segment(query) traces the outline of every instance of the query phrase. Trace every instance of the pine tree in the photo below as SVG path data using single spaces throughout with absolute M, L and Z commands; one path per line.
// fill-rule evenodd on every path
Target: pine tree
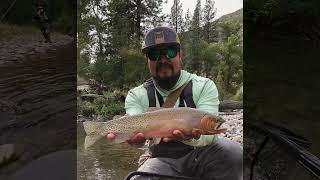
M 216 14 L 216 10 L 214 6 L 215 5 L 214 1 L 210 0 L 206 0 L 204 7 L 202 16 L 203 18 L 203 26 L 204 24 L 203 30 L 204 34 L 203 35 L 204 39 L 208 42 L 212 42 L 213 37 L 212 36 L 212 32 L 213 21 Z
M 201 0 L 197 0 L 196 8 L 195 9 L 193 14 L 192 23 L 192 29 L 191 27 L 193 34 L 193 38 L 198 41 L 200 40 L 200 35 L 201 27 L 200 29 L 201 17 Z
M 191 18 L 190 10 L 188 9 L 185 15 L 184 19 L 183 28 L 183 32 L 190 31 L 191 29 L 191 25 L 192 21 Z
M 169 23 L 171 27 L 172 28 L 176 30 L 176 32 L 181 33 L 183 32 L 183 16 L 182 3 L 180 3 L 180 0 L 174 0 L 174 3 L 171 8 L 170 18 Z
M 134 31 L 135 39 L 140 41 L 143 37 L 144 32 L 148 29 L 148 26 L 153 26 L 157 25 L 161 21 L 163 21 L 164 17 L 161 13 L 162 9 L 163 0 L 151 0 L 153 1 L 147 0 L 131 0 L 127 2 L 129 3 L 131 8 L 130 10 L 133 14 L 132 20 L 134 21 Z
M 201 69 L 199 69 L 200 65 L 200 58 L 199 60 L 200 53 L 199 55 L 200 49 L 200 36 L 201 30 L 200 26 L 201 18 L 201 0 L 198 0 L 193 14 L 191 30 L 192 34 L 191 40 L 192 42 L 190 50 L 191 50 L 190 55 L 191 72 L 192 71 L 197 72 Z

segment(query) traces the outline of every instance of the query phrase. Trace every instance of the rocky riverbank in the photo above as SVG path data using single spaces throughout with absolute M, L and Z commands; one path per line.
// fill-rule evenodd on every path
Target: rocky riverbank
M 225 128 L 228 130 L 224 133 L 218 135 L 224 137 L 225 137 L 237 142 L 243 144 L 243 109 L 239 110 L 235 110 L 230 112 L 222 112 L 218 113 L 223 117 L 226 122 L 221 125 L 221 128 Z

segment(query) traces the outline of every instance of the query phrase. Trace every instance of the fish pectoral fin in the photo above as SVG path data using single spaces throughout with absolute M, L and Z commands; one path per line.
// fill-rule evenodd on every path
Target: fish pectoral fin
M 94 134 L 92 135 L 87 135 L 85 138 L 84 146 L 85 148 L 86 149 L 91 146 L 97 141 L 101 138 L 104 137 L 98 134 Z

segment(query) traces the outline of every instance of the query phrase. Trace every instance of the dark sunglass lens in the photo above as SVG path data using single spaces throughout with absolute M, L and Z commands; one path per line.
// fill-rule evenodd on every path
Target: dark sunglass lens
M 171 48 L 167 50 L 165 55 L 166 57 L 166 58 L 170 59 L 176 57 L 177 53 L 178 50 L 175 48 Z
M 148 58 L 152 61 L 156 61 L 160 60 L 160 52 L 158 51 L 149 51 L 147 54 Z

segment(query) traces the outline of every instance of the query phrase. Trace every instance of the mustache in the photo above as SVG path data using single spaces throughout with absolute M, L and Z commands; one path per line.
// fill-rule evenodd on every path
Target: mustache
M 173 71 L 173 65 L 168 63 L 158 62 L 156 66 L 156 71 L 157 73 L 160 69 L 161 68 L 166 67 L 167 68 L 171 68 Z

